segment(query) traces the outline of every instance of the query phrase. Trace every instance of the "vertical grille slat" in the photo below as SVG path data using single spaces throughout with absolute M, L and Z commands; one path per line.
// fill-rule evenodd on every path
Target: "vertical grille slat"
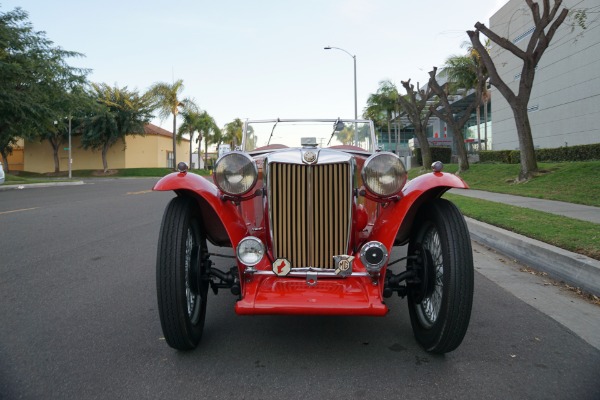
M 271 226 L 273 238 L 273 249 L 275 258 L 286 257 L 291 263 L 293 268 L 306 267 L 334 269 L 333 255 L 346 254 L 349 239 L 351 190 L 350 181 L 350 165 L 346 163 L 318 165 L 308 165 L 273 163 L 269 165 L 269 195 Z

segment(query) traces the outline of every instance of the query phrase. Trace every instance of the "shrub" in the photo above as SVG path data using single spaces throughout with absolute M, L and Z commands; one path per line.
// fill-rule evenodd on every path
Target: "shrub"
M 432 146 L 430 149 L 433 162 L 440 161 L 445 164 L 451 164 L 452 149 L 449 147 L 436 147 Z M 422 162 L 421 149 L 416 147 L 414 150 L 414 156 L 416 157 L 418 165 L 422 166 Z
M 422 162 L 421 149 L 419 148 L 415 148 L 413 154 L 416 159 L 416 164 L 420 166 L 422 166 Z
M 549 149 L 540 149 L 536 150 L 536 160 L 544 162 L 551 161 L 555 162 L 568 161 L 583 161 L 600 160 L 600 143 L 595 144 L 582 145 Z
M 485 162 L 506 163 L 506 164 L 510 163 L 510 154 L 511 150 L 499 150 L 497 151 L 482 151 L 479 153 L 480 157 L 480 162 Z
M 512 150 L 511 152 L 510 150 L 509 163 L 512 164 L 519 164 L 520 162 L 520 151 L 518 150 Z
M 431 147 L 430 150 L 431 150 L 432 160 L 433 162 L 438 161 L 440 161 L 445 164 L 449 164 L 451 162 L 452 150 L 450 147 Z
M 595 144 L 583 145 L 545 149 L 535 149 L 536 160 L 540 162 L 562 162 L 585 161 L 600 160 L 600 143 Z M 480 162 L 491 162 L 511 164 L 518 164 L 520 161 L 520 150 L 500 150 L 496 151 L 480 151 Z

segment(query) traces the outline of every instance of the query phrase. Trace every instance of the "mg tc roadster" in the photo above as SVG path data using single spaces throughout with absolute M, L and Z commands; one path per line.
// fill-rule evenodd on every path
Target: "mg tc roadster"
M 363 120 L 275 120 L 245 121 L 241 146 L 220 156 L 209 179 L 190 172 L 186 163 L 179 163 L 178 171 L 164 177 L 153 188 L 159 191 L 173 191 L 177 194 L 166 207 L 159 235 L 156 271 L 159 312 L 164 337 L 169 346 L 179 350 L 193 349 L 199 344 L 204 326 L 209 289 L 215 293 L 226 288 L 236 297 L 235 312 L 240 315 L 270 314 L 384 316 L 389 311 L 385 300 L 395 294 L 406 298 L 414 337 L 427 352 L 448 353 L 460 345 L 468 328 L 473 298 L 473 263 L 469 232 L 462 215 L 454 204 L 440 197 L 451 188 L 467 188 L 465 182 L 455 175 L 442 172 L 443 164 L 435 161 L 431 172 L 408 181 L 405 166 L 397 154 L 379 149 L 372 121 Z M 230 268 L 216 268 L 211 258 L 227 255 L 232 260 Z M 407 250 L 395 259 L 392 252 L 399 245 Z M 236 256 L 220 252 L 219 247 L 233 248 Z

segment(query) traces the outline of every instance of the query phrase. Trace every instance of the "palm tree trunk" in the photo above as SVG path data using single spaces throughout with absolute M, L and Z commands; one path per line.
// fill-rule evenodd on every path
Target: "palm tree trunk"
M 485 122 L 484 129 L 484 139 L 485 145 L 484 149 L 487 150 L 488 150 L 488 137 L 487 133 L 488 121 L 488 103 L 487 99 L 484 103 L 484 124 Z
M 175 169 L 176 169 L 177 162 L 176 153 L 176 114 L 173 114 L 173 164 L 172 168 Z
M 190 143 L 189 160 L 189 168 L 192 168 L 192 163 L 193 159 L 192 154 L 192 148 L 193 132 L 191 132 L 190 135 Z
M 207 155 L 208 147 L 208 140 L 205 140 L 205 160 L 204 169 L 208 169 Z
M 480 132 L 481 116 L 480 108 L 481 104 L 478 104 L 476 110 L 477 127 L 478 149 L 478 154 L 481 150 L 481 136 Z

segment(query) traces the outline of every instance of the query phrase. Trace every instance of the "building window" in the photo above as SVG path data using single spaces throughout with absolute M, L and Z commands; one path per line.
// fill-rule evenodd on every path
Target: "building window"
M 172 151 L 167 151 L 167 168 L 174 168 L 174 164 L 173 153 Z
M 519 73 L 515 75 L 514 78 L 515 81 L 519 81 L 521 79 L 522 73 Z M 537 64 L 534 69 L 536 72 L 538 68 Z
M 535 28 L 535 27 L 536 26 L 532 27 L 528 30 L 519 35 L 512 40 L 513 44 L 515 44 L 526 38 L 526 37 L 530 35 L 534 32 Z

